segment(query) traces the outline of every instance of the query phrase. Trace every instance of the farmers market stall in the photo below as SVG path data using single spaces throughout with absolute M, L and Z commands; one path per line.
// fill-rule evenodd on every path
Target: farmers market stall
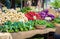
M 34 8 L 27 7 L 21 8 L 23 9 L 16 8 L 16 10 L 12 9 L 7 9 L 6 7 L 4 8 L 3 8 L 2 12 L 0 9 L 0 33 L 3 35 L 0 35 L 0 37 L 1 39 L 5 39 L 5 36 L 7 36 L 6 39 L 24 39 L 29 38 L 37 34 L 42 34 L 40 35 L 46 34 L 50 32 L 55 32 L 57 24 L 56 26 L 55 23 L 59 23 L 58 24 L 60 23 L 59 13 L 54 11 L 53 9 L 48 9 L 42 10 L 42 9 L 38 11 L 39 10 L 35 11 L 37 10 L 33 10 L 36 8 L 32 9 Z

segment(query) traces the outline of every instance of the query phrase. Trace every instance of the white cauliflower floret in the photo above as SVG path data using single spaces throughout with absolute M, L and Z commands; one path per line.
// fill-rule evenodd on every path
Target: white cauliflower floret
M 52 18 L 50 17 L 45 17 L 45 20 L 52 20 Z

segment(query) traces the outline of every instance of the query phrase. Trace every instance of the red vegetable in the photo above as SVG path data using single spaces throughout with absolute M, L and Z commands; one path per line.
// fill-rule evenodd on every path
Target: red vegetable
M 25 14 L 25 15 L 28 19 L 29 20 L 33 20 L 33 19 L 29 14 Z
M 26 14 L 25 15 L 28 19 L 29 20 L 35 20 L 34 17 L 35 15 L 37 20 L 41 19 L 41 17 L 38 13 L 34 12 L 29 12 Z
M 38 14 L 36 14 L 37 19 L 41 19 L 41 16 Z

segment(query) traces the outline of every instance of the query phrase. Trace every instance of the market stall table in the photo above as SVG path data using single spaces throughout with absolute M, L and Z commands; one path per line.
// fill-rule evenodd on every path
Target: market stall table
M 36 30 L 26 31 L 15 33 L 10 33 L 10 38 L 8 39 L 12 38 L 10 39 L 24 39 L 29 38 L 37 34 L 42 34 L 40 35 L 45 34 L 51 32 L 55 32 L 55 29 L 49 28 L 47 28 L 43 30 L 38 30 L 40 29 Z M 4 35 L 3 36 L 5 36 L 4 33 L 0 33 Z M 7 34 L 6 32 L 7 36 L 9 36 L 8 32 Z M 2 35 L 0 35 L 0 39 L 1 37 Z M 6 38 L 7 38 L 7 37 L 6 36 Z
M 13 39 L 18 39 L 16 38 L 20 39 L 18 38 L 24 39 L 25 38 L 29 38 L 37 34 L 45 34 L 51 32 L 55 32 L 55 29 L 49 28 L 47 28 L 43 30 L 37 30 L 27 31 L 15 33 L 12 33 L 12 35 Z
M 12 37 L 10 33 L 0 33 L 0 39 L 12 39 Z

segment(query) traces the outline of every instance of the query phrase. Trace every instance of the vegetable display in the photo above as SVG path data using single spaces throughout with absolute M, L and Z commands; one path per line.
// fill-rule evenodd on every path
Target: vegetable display
M 27 20 L 37 20 L 35 19 L 40 20 L 41 19 L 40 15 L 38 13 L 34 12 L 29 12 L 24 15 L 29 19 Z
M 52 19 L 56 18 L 51 14 L 48 14 L 48 17 L 52 17 L 50 18 Z
M 54 28 L 55 27 L 53 23 L 52 22 L 48 22 L 45 20 L 36 20 L 35 23 L 35 25 L 41 25 L 42 26 L 43 25 L 48 28 Z
M 7 9 L 7 8 L 3 9 L 3 12 L 2 11 L 0 11 L 0 32 L 10 32 L 10 33 L 13 33 L 13 32 L 19 32 L 19 31 L 29 31 L 30 30 L 38 29 L 34 27 L 39 26 L 41 27 L 41 29 L 45 29 L 45 28 L 54 28 L 54 23 L 53 22 L 55 22 L 55 23 L 60 23 L 60 18 L 55 18 L 55 16 L 49 13 L 48 9 L 44 10 L 40 12 L 34 12 L 34 11 L 31 11 L 31 8 L 28 7 L 24 7 L 23 9 L 21 9 L 21 13 L 19 8 L 16 8 L 16 10 L 13 9 Z M 39 27 L 38 28 L 39 28 Z
M 0 24 L 2 24 L 7 21 L 9 20 L 13 22 L 16 21 L 20 21 L 27 22 L 28 20 L 26 16 L 25 17 L 24 13 L 20 12 L 17 13 L 17 11 L 13 9 L 9 9 L 6 13 L 1 12 L 0 17 Z
M 30 20 L 29 21 L 24 23 L 25 22 L 14 22 L 8 21 L 6 22 L 2 25 L 0 25 L 0 32 L 8 32 L 13 33 L 14 32 L 25 31 L 34 30 L 35 29 L 35 25 L 38 25 L 36 24 L 40 25 L 44 25 L 44 27 L 50 28 L 54 28 L 54 24 L 50 22 L 48 22 L 44 20 L 33 20 L 35 21 Z
M 35 28 L 38 29 L 45 29 L 46 27 L 45 23 L 46 25 L 46 21 L 44 20 L 36 20 L 35 23 Z
M 21 10 L 22 13 L 26 13 L 30 11 L 32 9 L 29 7 L 25 7 L 22 9 Z
M 54 21 L 56 23 L 60 23 L 60 18 L 55 18 Z
M 35 20 L 35 24 L 41 25 L 45 25 L 47 21 L 43 20 Z
M 45 19 L 45 17 L 51 17 L 52 20 L 55 18 L 54 15 L 47 13 L 50 12 L 46 9 L 47 10 L 44 10 L 38 13 L 40 14 L 42 19 Z
M 47 22 L 46 25 L 47 28 L 55 28 L 54 24 L 51 22 Z
M 14 22 L 8 21 L 3 24 L 5 25 L 0 26 L 0 32 L 10 32 L 10 33 L 22 31 L 34 30 L 35 29 L 34 26 L 34 22 L 33 21 L 29 21 L 25 23 L 21 22 Z
M 55 18 L 53 22 L 56 27 L 60 27 L 60 18 L 58 17 L 59 18 Z

